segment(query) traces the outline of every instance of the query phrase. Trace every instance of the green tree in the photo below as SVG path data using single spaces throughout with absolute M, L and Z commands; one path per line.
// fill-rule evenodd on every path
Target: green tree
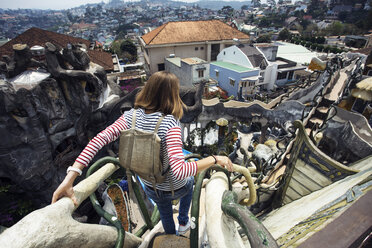
M 135 62 L 137 59 L 137 48 L 133 42 L 129 39 L 125 39 L 120 45 L 120 48 L 123 53 L 127 52 L 129 54 L 133 57 L 131 58 L 127 58 L 130 60 L 128 61 Z
M 328 10 L 326 4 L 323 2 L 325 1 L 317 0 L 311 0 L 311 2 L 308 6 L 308 11 L 306 12 L 314 18 L 312 19 L 323 19 L 326 14 L 327 10 Z
M 267 27 L 271 26 L 271 21 L 266 17 L 264 17 L 260 19 L 258 25 L 260 27 Z
M 116 40 L 121 40 L 125 39 L 125 35 L 127 35 L 122 31 L 120 31 L 116 37 Z
M 299 10 L 295 11 L 293 15 L 296 17 L 301 18 L 302 19 L 305 14 L 303 10 Z
M 316 43 L 320 44 L 324 44 L 326 40 L 325 37 L 321 36 L 320 36 L 316 38 Z
M 136 62 L 137 60 L 137 49 L 135 45 L 130 39 L 125 39 L 127 40 L 115 40 L 111 45 L 110 52 L 114 54 L 117 54 L 119 58 L 126 60 L 132 63 Z
M 333 23 L 326 29 L 328 29 L 331 35 L 342 35 L 343 33 L 343 24 L 340 22 L 337 21 Z
M 278 38 L 280 40 L 289 40 L 291 38 L 291 34 L 287 28 L 282 29 L 279 33 Z
M 306 38 L 308 38 L 308 40 L 311 40 L 312 37 L 315 36 L 318 30 L 318 28 L 316 24 L 309 24 L 308 26 L 307 24 L 306 30 L 305 28 L 302 32 L 302 35 Z M 314 40 L 311 42 L 315 42 Z M 313 39 L 315 39 L 314 37 Z
M 234 7 L 233 9 L 232 7 L 228 5 L 229 6 L 223 6 L 222 10 L 221 8 L 221 13 L 226 14 L 224 15 L 232 16 L 234 11 Z
M 270 43 L 271 41 L 271 36 L 268 34 L 264 35 L 262 35 L 257 38 L 256 41 L 258 43 Z
M 122 33 L 127 34 L 127 32 L 129 29 L 133 29 L 137 27 L 136 26 L 132 24 L 124 24 L 120 25 L 116 30 L 116 33 L 124 32 Z
M 114 54 L 117 54 L 120 59 L 122 55 L 122 52 L 120 48 L 120 43 L 121 45 L 122 40 L 116 40 L 111 43 L 110 52 Z
M 251 14 L 249 15 L 248 15 L 246 20 L 245 21 L 246 24 L 252 24 L 253 23 L 255 19 L 254 20 L 254 16 L 255 15 Z
M 308 20 L 304 19 L 303 18 L 300 22 L 300 24 L 303 28 L 303 30 L 307 30 L 306 29 L 308 26 L 309 25 L 312 23 Z

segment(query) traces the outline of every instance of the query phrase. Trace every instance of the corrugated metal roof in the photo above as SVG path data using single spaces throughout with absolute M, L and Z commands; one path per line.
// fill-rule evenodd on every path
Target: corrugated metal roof
M 278 42 L 274 43 L 279 46 L 278 47 L 277 57 L 281 57 L 295 62 L 303 64 L 306 63 L 310 64 L 312 57 L 317 57 L 317 53 L 311 51 L 300 45 L 293 44 L 285 42 Z
M 214 61 L 216 62 L 212 62 L 211 64 L 219 66 L 224 68 L 233 70 L 238 72 L 242 72 L 251 71 L 252 69 L 235 64 L 227 62 L 221 61 Z

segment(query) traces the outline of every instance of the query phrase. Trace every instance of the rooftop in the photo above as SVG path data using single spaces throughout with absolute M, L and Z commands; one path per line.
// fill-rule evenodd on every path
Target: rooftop
M 9 41 L 0 47 L 0 56 L 13 54 L 13 48 L 12 48 L 14 44 L 27 44 L 30 48 L 35 45 L 44 46 L 45 42 L 50 42 L 62 48 L 66 47 L 68 43 L 74 44 L 81 43 L 85 44 L 89 48 L 91 41 L 80 38 L 73 37 L 68 35 L 61 34 L 54 32 L 41 29 L 33 27 Z M 91 61 L 101 66 L 106 70 L 113 70 L 114 66 L 113 65 L 111 54 L 106 52 L 96 50 L 92 50 L 88 49 L 87 51 Z
M 206 61 L 202 59 L 196 57 L 192 57 L 190 58 L 186 58 L 182 59 L 182 62 L 184 62 L 190 65 L 197 64 L 206 63 Z
M 179 67 L 181 67 L 181 61 L 180 57 L 177 57 L 173 58 L 166 58 L 166 60 L 178 66 Z
M 181 67 L 181 61 L 189 65 L 193 65 L 207 63 L 205 60 L 195 57 L 185 58 L 181 59 L 180 57 L 175 57 L 173 58 L 166 58 L 166 60 L 178 66 L 179 67 Z
M 180 43 L 197 42 L 208 41 L 231 40 L 234 38 L 241 39 L 249 39 L 248 35 L 218 20 L 208 20 L 204 21 L 189 21 L 169 22 L 165 24 L 142 36 L 143 41 L 148 45 L 154 45 L 165 44 Z
M 268 65 L 267 64 L 263 55 L 257 48 L 248 44 L 241 44 L 237 46 L 249 59 L 253 66 L 254 67 L 260 67 L 261 64 L 264 63 L 264 65 Z
M 211 63 L 211 64 L 215 65 L 228 69 L 233 70 L 238 72 L 242 72 L 251 71 L 252 69 L 235 64 L 229 62 L 219 61 L 216 61 Z
M 285 42 L 277 42 L 274 44 L 278 45 L 278 48 L 277 57 L 281 57 L 288 60 L 294 61 L 301 64 L 308 63 L 310 63 L 313 57 L 317 57 L 317 53 L 311 51 L 300 45 L 293 44 Z

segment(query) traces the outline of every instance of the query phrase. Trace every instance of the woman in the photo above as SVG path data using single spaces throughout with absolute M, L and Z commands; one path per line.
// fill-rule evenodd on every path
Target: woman
M 153 74 L 137 96 L 135 101 L 136 117 L 136 128 L 148 131 L 153 131 L 159 118 L 164 114 L 165 116 L 159 127 L 158 134 L 161 140 L 161 154 L 164 172 L 170 166 L 170 172 L 168 177 L 165 182 L 156 185 L 156 193 L 154 190 L 151 183 L 144 181 L 146 194 L 155 201 L 158 207 L 164 229 L 167 234 L 176 234 L 175 225 L 173 219 L 172 200 L 180 198 L 179 217 L 178 215 L 179 226 L 178 230 L 180 234 L 184 234 L 190 227 L 188 213 L 191 202 L 193 185 L 193 177 L 199 172 L 206 169 L 215 164 L 218 164 L 232 171 L 232 162 L 225 156 L 210 156 L 195 162 L 185 162 L 182 150 L 181 130 L 179 120 L 182 117 L 184 104 L 179 96 L 179 80 L 174 74 L 162 71 Z M 86 167 L 98 151 L 105 145 L 117 139 L 120 135 L 121 130 L 125 130 L 131 128 L 133 109 L 125 112 L 121 117 L 91 140 L 78 157 L 72 167 L 68 168 L 66 177 L 53 194 L 52 203 L 56 202 L 60 198 L 64 196 L 70 197 L 76 204 L 76 200 L 73 190 L 73 183 L 76 177 L 81 174 L 81 170 Z M 174 195 L 172 196 L 170 184 L 171 179 L 173 183 Z

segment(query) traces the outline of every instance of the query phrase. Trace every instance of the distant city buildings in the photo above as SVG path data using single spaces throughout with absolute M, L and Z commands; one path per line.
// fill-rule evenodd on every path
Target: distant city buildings
M 87 40 L 53 32 L 36 28 L 31 28 L 13 39 L 9 41 L 0 47 L 0 56 L 6 55 L 11 56 L 13 53 L 13 45 L 18 44 L 27 44 L 33 51 L 33 47 L 44 47 L 46 42 L 50 42 L 55 45 L 61 48 L 66 48 L 68 44 L 83 44 L 87 48 L 87 52 L 89 56 L 91 61 L 103 67 L 106 72 L 111 72 L 115 71 L 112 55 L 109 53 L 99 50 L 94 49 L 94 44 Z

